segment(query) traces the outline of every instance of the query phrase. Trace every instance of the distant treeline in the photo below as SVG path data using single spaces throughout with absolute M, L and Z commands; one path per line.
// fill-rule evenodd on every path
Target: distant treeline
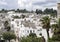
M 43 11 L 39 9 L 36 9 L 36 11 L 31 10 L 33 11 L 29 11 L 25 9 L 15 9 L 17 10 L 13 9 L 9 10 L 4 9 L 0 10 L 0 13 L 6 13 L 10 11 L 13 11 L 17 13 L 33 13 L 34 12 L 38 14 L 49 14 L 53 16 L 57 16 L 57 10 L 54 10 L 52 7 L 51 9 L 47 8 Z
M 51 9 L 47 8 L 43 11 L 38 9 L 37 8 L 35 12 L 38 14 L 49 14 L 54 17 L 58 16 L 57 15 L 57 10 L 54 10 L 52 7 Z
M 14 12 L 18 13 L 22 12 L 20 13 L 24 13 L 31 12 L 26 10 L 27 9 L 15 9 L 17 10 L 13 9 L 10 10 L 2 9 L 1 8 L 0 13 L 6 13 L 10 11 L 14 11 Z

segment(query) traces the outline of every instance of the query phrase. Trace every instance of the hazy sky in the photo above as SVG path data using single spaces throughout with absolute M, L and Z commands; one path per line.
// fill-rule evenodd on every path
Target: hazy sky
M 44 10 L 46 8 L 52 8 L 57 9 L 57 0 L 0 0 L 0 9 L 4 8 L 5 9 L 17 9 L 17 8 L 30 10 L 40 9 Z

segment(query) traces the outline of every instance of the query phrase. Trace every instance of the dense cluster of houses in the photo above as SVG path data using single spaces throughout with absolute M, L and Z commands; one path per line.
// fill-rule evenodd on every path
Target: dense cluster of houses
M 31 33 L 36 33 L 37 37 L 41 37 L 40 36 L 41 33 L 43 37 L 44 35 L 44 37 L 47 41 L 47 36 L 46 29 L 43 29 L 42 26 L 40 19 L 42 19 L 42 17 L 47 16 L 49 16 L 51 19 L 50 23 L 51 25 L 55 23 L 56 23 L 57 18 L 53 18 L 52 16 L 48 15 L 44 15 L 38 14 L 38 15 L 35 13 L 16 13 L 12 11 L 11 11 L 7 13 L 0 13 L 0 30 L 1 34 L 3 32 L 5 32 L 4 27 L 4 22 L 7 21 L 9 22 L 11 29 L 11 31 L 14 31 L 15 35 L 20 38 L 22 37 L 26 37 L 27 36 Z M 52 37 L 53 33 L 50 28 L 49 33 L 50 37 Z

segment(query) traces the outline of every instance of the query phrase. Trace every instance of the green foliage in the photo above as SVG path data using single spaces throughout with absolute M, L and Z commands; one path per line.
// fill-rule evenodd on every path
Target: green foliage
M 49 40 L 49 32 L 50 24 L 50 20 L 49 16 L 46 16 L 41 19 L 42 23 L 42 26 L 45 30 L 46 28 L 47 35 Z
M 17 19 L 21 17 L 18 16 L 14 16 L 13 18 Z
M 50 27 L 52 27 L 52 29 L 58 28 L 58 24 L 54 24 Z
M 19 13 L 27 13 L 30 12 L 25 9 L 18 9 L 14 12 Z
M 0 13 L 6 13 L 9 12 L 5 9 L 2 9 L 1 8 Z
M 58 24 L 58 28 L 60 28 L 60 19 L 59 17 L 57 24 Z
M 5 29 L 8 31 L 12 30 L 11 29 L 11 27 L 9 26 Z
M 60 42 L 60 35 L 53 35 L 54 36 L 47 41 L 49 42 Z
M 29 37 L 37 37 L 35 33 L 31 33 L 30 32 Z
M 24 16 L 22 13 L 21 18 L 25 18 L 25 14 Z
M 20 40 L 20 42 L 45 42 L 45 41 L 44 37 L 37 37 L 35 33 L 30 33 L 29 36 L 25 37 L 22 37 Z
M 59 20 L 58 19 L 57 24 L 53 24 L 52 26 L 54 30 L 54 33 L 51 39 L 52 41 L 56 42 L 60 42 L 60 17 Z
M 21 41 L 22 42 L 42 42 L 43 41 L 42 38 L 33 38 L 29 37 L 29 39 L 27 36 L 26 38 L 22 38 Z
M 47 7 L 44 11 L 45 14 L 48 14 L 53 13 L 53 9 L 49 9 Z
M 7 27 L 9 23 L 7 22 L 9 21 L 5 21 L 4 24 L 5 27 Z
M 8 32 L 6 32 L 2 34 L 3 38 L 3 39 L 7 40 L 11 41 L 9 40 L 15 39 L 16 39 L 16 38 L 15 34 Z
M 40 14 L 44 13 L 41 11 L 43 10 L 39 10 L 37 8 L 35 13 Z
M 40 14 L 49 14 L 54 17 L 57 17 L 57 10 L 54 10 L 52 7 L 51 9 L 47 8 L 43 11 L 38 9 L 36 9 L 35 13 Z
M 44 42 L 43 38 L 40 37 L 40 38 L 35 37 L 37 38 L 27 37 L 23 37 L 22 39 L 21 37 L 21 42 Z
M 56 34 L 60 34 L 60 29 L 57 29 L 57 27 L 54 31 L 54 36 Z
M 21 15 L 21 17 L 17 16 L 12 17 L 16 19 L 25 18 L 25 15 Z
M 52 40 L 59 41 L 60 41 L 60 34 L 56 35 L 53 35 Z
M 42 18 L 43 29 L 44 28 L 49 29 L 50 27 L 50 20 L 49 16 L 46 16 Z
M 12 30 L 11 29 L 10 25 L 9 25 L 8 21 L 5 21 L 4 24 L 5 29 L 8 31 Z
M 51 39 L 49 39 L 48 42 L 55 42 Z
M 54 29 L 54 36 L 56 34 L 60 34 L 60 17 L 57 22 L 57 23 L 52 25 L 52 29 Z

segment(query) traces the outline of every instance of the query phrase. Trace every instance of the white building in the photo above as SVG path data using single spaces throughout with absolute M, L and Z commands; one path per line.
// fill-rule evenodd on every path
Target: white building
M 58 6 L 57 9 L 58 9 L 57 12 L 57 17 L 60 18 L 60 3 L 58 3 L 57 6 Z
M 3 25 L 4 21 L 7 21 L 5 20 L 9 21 L 11 28 L 11 30 L 13 30 L 16 36 L 20 38 L 25 36 L 25 37 L 29 35 L 31 33 L 36 33 L 37 37 L 40 37 L 39 33 L 40 34 L 42 34 L 42 37 L 43 35 L 47 42 L 47 34 L 46 29 L 43 29 L 42 26 L 40 19 L 45 16 L 49 16 L 50 18 L 50 15 L 44 15 L 38 14 L 38 15 L 35 13 L 20 13 L 8 12 L 10 13 L 5 13 L 5 16 L 4 13 L 1 13 L 0 16 L 0 21 L 1 19 L 0 23 L 1 27 L 0 25 L 0 29 L 3 28 L 4 28 Z M 51 23 L 51 25 L 56 23 L 56 18 L 52 18 L 51 21 L 50 25 Z M 52 31 L 51 33 L 51 28 L 49 32 L 50 37 L 52 37 L 53 33 Z M 25 15 L 24 19 L 23 17 L 22 19 L 22 15 Z M 4 15 L 1 15 L 2 14 Z
M 21 37 L 25 36 L 25 37 L 29 35 L 31 33 L 36 33 L 37 37 L 40 37 L 39 33 L 40 34 L 41 32 L 42 35 L 42 37 L 43 35 L 47 42 L 47 36 L 46 29 L 43 29 L 41 25 L 40 19 L 45 16 L 49 16 L 50 18 L 50 15 L 42 15 L 40 14 L 38 15 L 34 13 L 9 13 L 8 19 L 9 17 L 11 21 L 10 20 L 11 24 L 12 31 L 13 29 L 17 37 L 21 38 Z M 49 32 L 51 34 L 49 34 L 51 38 L 53 34 L 51 31 L 51 28 Z M 51 24 L 54 24 L 55 23 L 53 18 L 51 21 Z M 25 18 L 22 18 L 21 15 L 25 15 Z M 14 16 L 18 16 L 18 18 L 13 18 Z

